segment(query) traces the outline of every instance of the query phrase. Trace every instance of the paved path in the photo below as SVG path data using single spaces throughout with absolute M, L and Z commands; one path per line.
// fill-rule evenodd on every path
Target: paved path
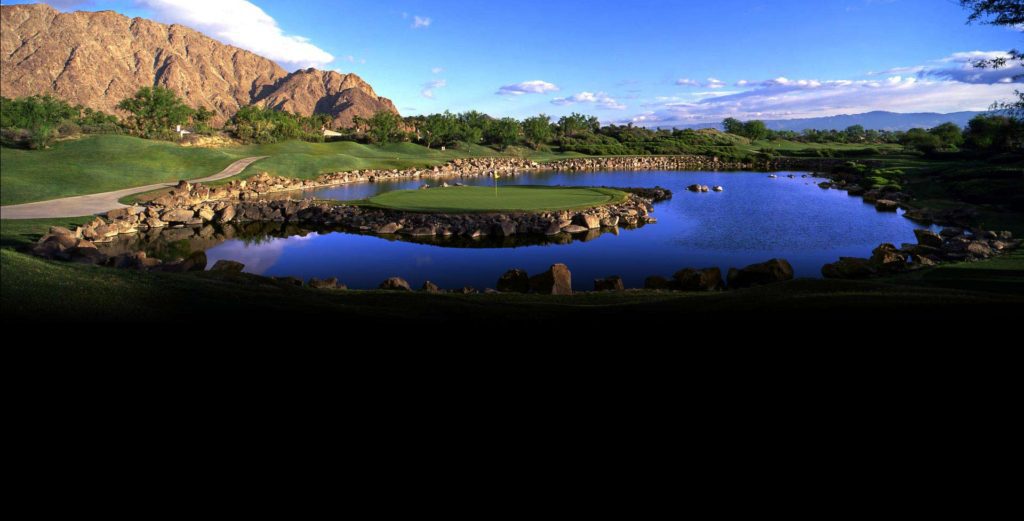
M 117 202 L 123 197 L 175 186 L 178 182 L 168 182 L 136 187 L 115 191 L 30 203 L 0 207 L 0 219 L 25 219 L 73 217 L 97 214 L 127 206 Z M 251 164 L 268 156 L 258 156 L 241 159 L 232 163 L 223 170 L 211 176 L 189 181 L 193 183 L 221 180 L 238 174 Z

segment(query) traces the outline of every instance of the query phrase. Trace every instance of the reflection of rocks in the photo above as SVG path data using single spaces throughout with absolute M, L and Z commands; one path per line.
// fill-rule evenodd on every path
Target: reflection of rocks
M 875 275 L 877 271 L 871 261 L 868 259 L 849 257 L 841 257 L 837 262 L 824 265 L 821 270 L 822 274 L 825 278 L 848 279 L 856 279 L 869 277 Z
M 341 290 L 347 290 L 347 285 L 340 283 L 338 279 L 334 277 L 323 279 L 314 277 L 309 279 L 308 284 L 310 288 L 318 289 Z

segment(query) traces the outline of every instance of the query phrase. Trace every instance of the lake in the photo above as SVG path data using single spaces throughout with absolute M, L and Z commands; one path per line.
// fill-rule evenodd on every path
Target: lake
M 499 275 L 511 268 L 522 268 L 532 275 L 546 270 L 552 263 L 566 263 L 571 270 L 575 290 L 591 290 L 595 278 L 620 275 L 628 287 L 642 287 L 645 277 L 652 275 L 670 276 L 683 267 L 739 267 L 777 257 L 790 261 L 797 277 L 820 277 L 821 266 L 842 256 L 867 257 L 879 243 L 915 242 L 913 230 L 922 227 L 894 212 L 882 212 L 843 191 L 818 188 L 820 179 L 803 172 L 778 172 L 775 179 L 762 172 L 608 171 L 582 173 L 529 173 L 499 179 L 499 186 L 513 184 L 632 187 L 664 187 L 673 191 L 674 197 L 653 207 L 657 223 L 611 233 L 591 233 L 572 241 L 549 242 L 544 239 L 432 240 L 421 242 L 326 230 L 303 230 L 294 226 L 267 224 L 246 227 L 247 232 L 225 240 L 215 238 L 174 240 L 183 230 L 168 230 L 134 239 L 152 254 L 167 256 L 170 248 L 177 256 L 190 250 L 205 249 L 210 265 L 223 258 L 245 263 L 247 272 L 269 276 L 335 277 L 352 288 L 374 288 L 387 277 L 400 276 L 416 288 L 429 279 L 443 288 L 494 287 Z M 424 180 L 385 183 L 364 183 L 327 188 L 291 196 L 346 200 L 360 199 L 388 190 L 417 188 Z M 724 186 L 724 192 L 694 193 L 685 189 L 693 183 Z M 492 178 L 446 179 L 470 185 L 493 185 Z

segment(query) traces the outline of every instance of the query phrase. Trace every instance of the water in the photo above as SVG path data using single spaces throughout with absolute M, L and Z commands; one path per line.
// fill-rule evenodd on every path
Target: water
M 313 231 L 267 225 L 244 240 L 238 238 L 179 241 L 175 244 L 177 253 L 190 249 L 206 249 L 210 265 L 222 258 L 244 262 L 247 272 L 272 276 L 335 277 L 353 288 L 373 288 L 390 276 L 401 276 L 417 287 L 428 279 L 446 289 L 470 285 L 480 289 L 494 286 L 498 277 L 509 268 L 521 268 L 534 275 L 559 262 L 569 265 L 576 290 L 591 290 L 593 278 L 621 275 L 627 287 L 642 287 L 645 277 L 652 275 L 670 276 L 683 267 L 739 267 L 777 257 L 788 259 L 798 277 L 820 277 L 820 266 L 841 256 L 867 256 L 880 243 L 915 242 L 913 229 L 922 227 L 894 212 L 877 212 L 874 206 L 842 191 L 818 188 L 819 179 L 781 172 L 773 180 L 764 173 L 645 171 L 639 172 L 535 173 L 500 179 L 501 185 L 522 184 L 640 187 L 660 186 L 673 190 L 673 199 L 654 205 L 658 223 L 614 234 L 606 233 L 565 244 L 547 243 L 542 239 L 476 242 L 467 240 L 418 242 L 325 230 Z M 388 190 L 417 188 L 422 180 L 387 183 L 366 183 L 317 190 L 304 196 L 345 200 L 364 198 Z M 691 184 L 723 185 L 724 193 L 691 193 L 684 188 Z M 464 184 L 493 184 L 493 180 L 487 178 L 466 178 Z

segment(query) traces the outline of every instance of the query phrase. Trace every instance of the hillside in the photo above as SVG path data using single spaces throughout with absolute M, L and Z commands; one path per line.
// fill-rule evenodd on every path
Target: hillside
M 222 124 L 242 106 L 258 103 L 310 115 L 314 110 L 335 116 L 335 125 L 349 126 L 354 115 L 366 116 L 381 110 L 397 111 L 390 100 L 377 96 L 370 85 L 354 74 L 318 71 L 311 69 L 289 73 L 272 61 L 245 50 L 221 43 L 187 27 L 163 24 L 140 18 L 129 18 L 112 11 L 62 13 L 44 4 L 0 5 L 0 69 L 0 95 L 10 98 L 39 94 L 51 94 L 72 103 L 115 113 L 117 103 L 143 86 L 162 86 L 175 90 L 189 105 L 206 107 L 216 113 L 213 123 Z

